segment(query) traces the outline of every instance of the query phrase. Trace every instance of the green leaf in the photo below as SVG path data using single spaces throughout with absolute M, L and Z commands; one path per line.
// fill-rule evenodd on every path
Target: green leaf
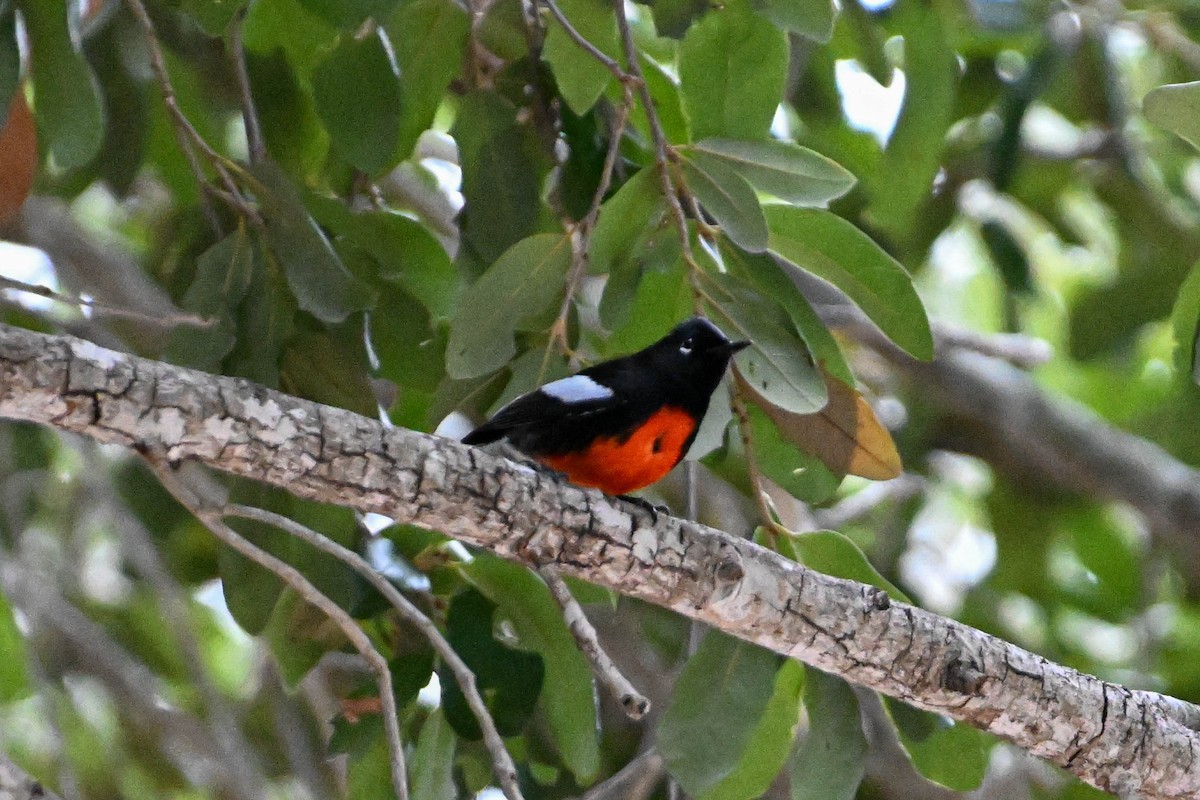
M 986 772 L 988 757 L 988 739 L 981 731 L 938 715 L 916 709 L 892 698 L 886 698 L 885 705 L 895 722 L 900 740 L 916 768 L 926 778 L 956 791 L 971 791 L 981 784 Z
M 4 128 L 12 98 L 18 89 L 20 81 L 20 55 L 16 32 L 15 12 L 10 9 L 6 11 L 0 6 L 0 131 Z
M 768 206 L 765 210 L 770 233 L 770 250 L 789 262 L 833 284 L 847 294 L 889 338 L 914 357 L 928 360 L 933 354 L 932 336 L 924 308 L 905 269 L 865 234 L 847 221 L 827 211 L 781 206 Z
M 688 142 L 688 123 L 683 108 L 680 88 L 675 78 L 659 63 L 642 52 L 638 54 L 646 86 L 651 95 L 652 103 L 658 115 L 663 132 L 669 142 L 675 144 L 682 144 Z M 631 115 L 632 125 L 648 142 L 652 136 L 645 108 L 640 102 L 635 104 Z
M 571 258 L 569 240 L 561 234 L 538 234 L 518 242 L 506 251 L 489 270 L 464 293 L 451 325 L 447 356 L 447 374 L 458 379 L 471 378 L 498 369 L 506 364 L 516 352 L 514 334 L 527 320 L 551 309 L 562 296 L 564 282 Z
M 443 331 L 434 332 L 428 312 L 408 294 L 397 288 L 386 287 L 381 290 L 379 301 L 369 317 L 369 331 L 372 347 L 378 358 L 378 377 L 390 380 L 399 387 L 399 399 L 390 412 L 393 422 L 408 428 L 423 430 L 427 429 L 426 418 L 434 393 L 445 376 L 445 336 Z
M 762 0 L 760 12 L 780 27 L 822 43 L 830 42 L 832 34 L 836 11 L 830 0 Z
M 548 31 L 545 42 L 544 54 L 554 74 L 561 95 L 571 109 L 580 116 L 591 109 L 614 76 L 609 70 L 575 42 L 557 20 L 551 17 L 547 21 Z M 614 59 L 621 50 L 613 6 L 604 0 L 559 0 L 557 5 L 578 33 L 603 53 Z
M 843 534 L 833 531 L 815 531 L 794 535 L 791 540 L 803 564 L 825 574 L 874 586 L 887 592 L 893 599 L 910 604 L 909 598 L 876 570 L 856 544 Z
M 765 412 L 756 405 L 748 405 L 747 411 L 751 421 L 755 462 L 762 473 L 794 497 L 812 504 L 827 502 L 833 495 L 842 481 L 843 475 L 834 473 L 816 457 L 788 442 Z
M 795 325 L 816 364 L 829 373 L 853 386 L 855 380 L 836 340 L 788 274 L 787 269 L 775 257 L 765 254 L 747 254 L 723 242 L 721 255 L 730 273 L 754 285 L 762 296 L 770 297 L 783 306 Z
M 367 751 L 360 756 L 351 756 L 348 762 L 346 800 L 395 800 L 390 775 L 390 753 L 386 737 L 380 733 L 376 737 Z M 365 723 L 361 720 L 359 726 Z
M 257 241 L 249 287 L 237 314 L 237 343 L 225 362 L 228 374 L 241 376 L 270 387 L 277 387 L 279 382 L 279 363 L 285 342 L 293 334 L 293 323 L 297 308 L 295 300 L 285 284 L 285 277 L 273 266 L 268 270 L 270 255 L 265 237 L 256 236 Z
M 943 26 L 943 10 L 933 3 L 898 3 L 894 12 L 897 28 L 904 38 L 905 95 L 899 118 L 875 172 L 868 184 L 871 197 L 869 215 L 880 227 L 898 235 L 907 235 L 920 209 L 932 195 L 933 182 L 940 166 L 944 140 L 952 122 L 959 70 L 957 56 Z
M 33 692 L 28 675 L 24 640 L 16 624 L 12 608 L 5 597 L 0 593 L 0 653 L 4 654 L 0 661 L 0 702 L 9 703 L 30 696 Z
M 353 166 L 368 174 L 377 174 L 393 164 L 393 155 L 396 151 L 401 118 L 401 92 L 399 78 L 382 38 L 387 34 L 380 29 L 361 40 L 345 35 L 341 42 L 314 71 L 312 78 L 313 96 L 317 112 L 329 133 L 333 150 Z
M 269 246 L 282 267 L 288 283 L 300 307 L 322 321 L 331 323 L 342 322 L 350 313 L 368 308 L 374 300 L 371 291 L 351 275 L 307 212 L 296 188 L 275 163 L 266 161 L 252 167 L 252 173 L 262 185 L 254 189 L 266 224 Z
M 709 305 L 713 318 L 732 338 L 749 339 L 752 345 L 736 357 L 736 364 L 741 374 L 757 391 L 776 405 L 797 413 L 812 413 L 823 407 L 828 400 L 825 383 L 786 311 L 772 299 L 730 274 L 711 276 L 719 289 L 710 293 Z
M 597 224 L 589 241 L 589 263 L 593 273 L 608 275 L 599 309 L 602 323 L 610 329 L 623 324 L 632 306 L 636 290 L 644 271 L 655 266 L 666 266 L 678 258 L 678 241 L 666 218 L 666 203 L 663 197 L 657 168 L 647 167 L 635 174 L 602 206 Z
M 542 692 L 542 699 L 554 741 L 565 763 L 580 785 L 586 785 L 595 778 L 600 766 L 600 758 L 593 683 L 590 666 L 579 650 L 564 621 L 561 610 L 542 581 L 527 569 L 488 555 L 479 555 L 464 571 L 470 580 L 497 605 L 499 614 L 511 623 L 521 647 L 540 654 L 546 666 L 546 677 Z
M 335 45 L 339 32 L 337 28 L 309 10 L 301 0 L 273 0 L 269 2 L 253 2 L 249 4 L 243 28 L 243 36 L 246 50 L 264 57 L 280 51 L 290 65 L 307 79 L 313 69 Z
M 300 0 L 300 4 L 306 9 L 330 24 L 349 32 L 360 28 L 367 19 L 372 17 L 378 19 L 386 17 L 400 0 Z
M 325 614 L 302 599 L 289 587 L 283 590 L 263 633 L 280 668 L 280 676 L 288 687 L 295 689 L 303 678 L 327 652 L 339 648 L 345 641 L 344 635 Z
M 685 111 L 690 122 L 692 139 L 697 141 L 713 137 L 740 139 L 765 139 L 784 90 L 788 58 L 788 46 L 785 34 L 764 18 L 731 6 L 711 10 L 688 30 L 679 48 L 679 70 Z
M 659 227 L 667 212 L 658 171 L 655 167 L 645 167 L 623 184 L 616 193 L 601 205 L 596 225 L 589 240 L 589 263 L 593 274 L 611 274 L 619 267 L 639 237 L 647 230 Z
M 1176 347 L 1175 352 L 1175 366 L 1178 375 L 1185 376 L 1193 382 L 1200 384 L 1200 368 L 1196 359 L 1197 347 L 1197 338 L 1200 326 L 1200 262 L 1197 262 L 1182 285 L 1172 313 L 1172 323 Z
M 1186 140 L 1194 147 L 1200 149 L 1200 81 L 1163 85 L 1150 90 L 1143 99 L 1143 111 L 1147 119 Z
M 431 646 L 414 645 L 418 648 L 389 660 L 389 669 L 392 679 L 397 708 L 402 709 L 417 698 L 421 689 L 428 685 L 432 677 L 435 663 L 435 654 Z
M 362 345 L 361 324 L 351 324 L 348 329 L 336 331 L 304 331 L 289 340 L 283 354 L 280 369 L 281 388 L 290 394 L 324 404 L 346 409 L 370 417 L 377 415 L 377 405 L 370 381 L 369 367 L 365 350 Z
M 213 328 L 201 328 L 183 325 L 172 328 L 164 358 L 170 362 L 213 372 L 218 372 L 220 363 L 236 344 L 236 327 L 233 315 L 249 289 L 255 267 L 255 249 L 244 227 L 240 226 L 237 230 L 209 248 L 197 259 L 195 278 L 179 304 L 182 308 L 217 321 Z
M 744 249 L 753 252 L 760 252 L 766 249 L 768 241 L 768 232 L 763 212 L 754 190 L 735 170 L 715 159 L 707 159 L 702 164 L 685 157 L 682 162 L 682 170 L 688 186 L 703 207 L 718 223 L 729 238 Z
M 852 188 L 856 179 L 852 174 L 836 162 L 816 152 L 793 143 L 770 139 L 759 141 L 724 139 L 706 139 L 684 150 L 700 168 L 713 161 L 718 161 L 732 168 L 758 190 L 800 206 L 824 207 L 830 201 L 842 196 Z
M 533 712 L 543 685 L 546 665 L 538 655 L 513 649 L 495 640 L 493 633 L 494 604 L 476 589 L 471 588 L 459 593 L 451 600 L 446 622 L 447 640 L 475 674 L 478 687 L 492 715 L 498 731 L 502 736 L 514 736 L 521 733 Z M 442 689 L 443 711 L 447 720 L 459 735 L 468 740 L 477 741 L 483 735 L 452 673 L 444 668 L 439 674 Z
M 804 700 L 809 722 L 808 732 L 794 754 L 790 766 L 792 800 L 854 800 L 865 770 L 865 761 L 868 745 L 863 731 L 858 700 L 850 685 L 840 678 L 806 666 Z
M 457 739 L 454 732 L 440 711 L 434 711 L 422 726 L 411 765 L 412 800 L 443 800 L 456 797 L 457 793 L 453 780 L 454 757 Z
M 330 137 L 322 123 L 309 90 L 301 84 L 301 78 L 280 49 L 264 55 L 248 52 L 246 63 L 252 93 L 267 149 L 273 159 L 291 175 L 311 177 L 320 173 L 328 156 Z M 272 3 L 253 3 L 251 9 L 276 5 Z
M 277 576 L 228 547 L 222 547 L 218 556 L 218 566 L 226 603 L 235 620 L 248 634 L 257 635 L 275 618 L 274 609 L 285 587 Z M 293 565 L 321 591 L 346 608 L 351 598 L 352 582 L 350 569 L 333 557 L 320 552 L 269 525 L 252 520 L 230 519 L 228 524 L 258 547 Z M 246 479 L 232 479 L 229 502 L 262 508 L 293 519 L 347 547 L 351 544 L 357 530 L 353 511 L 301 499 L 282 490 Z M 286 624 L 290 618 L 275 619 L 275 624 Z
M 342 201 L 332 198 L 311 196 L 308 205 L 319 223 L 339 237 L 337 245 L 350 244 L 369 255 L 375 266 L 374 277 L 400 286 L 422 303 L 436 321 L 449 319 L 459 285 L 459 276 L 442 245 L 424 225 L 403 215 L 388 211 L 352 212 Z
M 200 26 L 205 32 L 214 37 L 223 37 L 236 15 L 246 4 L 240 0 L 183 0 L 182 7 Z
M 480 90 L 461 98 L 452 134 L 459 147 L 459 157 L 462 168 L 462 189 L 465 205 L 459 217 L 464 250 L 480 264 L 492 264 L 505 250 L 536 231 L 543 206 L 541 195 L 543 180 L 551 165 L 542 144 L 530 125 L 517 123 L 516 107 L 497 93 Z
M 778 739 L 784 739 L 783 755 L 779 757 L 776 772 L 785 759 L 790 725 L 780 725 L 778 714 L 786 719 L 786 714 L 778 707 L 790 701 L 793 724 L 799 691 L 798 668 L 794 674 L 780 676 L 780 657 L 761 648 L 712 630 L 708 632 L 696 653 L 690 657 L 674 687 L 671 699 L 658 724 L 657 743 L 667 768 L 687 793 L 700 798 L 727 797 L 722 787 L 726 780 L 737 782 L 751 773 L 760 777 L 777 756 Z M 765 752 L 759 731 L 765 726 L 773 731 L 777 740 Z M 741 797 L 755 797 L 761 790 Z
M 693 296 L 682 258 L 667 260 L 665 269 L 647 269 L 637 285 L 625 322 L 613 330 L 611 336 L 603 342 L 601 356 L 610 358 L 628 354 L 643 348 L 662 338 L 675 324 L 693 314 Z
M 35 112 L 40 142 L 59 170 L 68 170 L 87 165 L 101 148 L 105 127 L 105 116 L 99 88 L 86 61 L 74 45 L 69 26 L 68 4 L 38 0 L 22 0 L 17 6 L 21 12 L 30 45 L 32 82 L 34 90 Z
M 678 38 L 684 35 L 694 21 L 711 8 L 708 0 L 652 0 L 648 4 L 651 8 L 656 31 L 659 35 L 669 37 Z
M 402 160 L 411 154 L 420 134 L 431 127 L 448 85 L 462 71 L 471 23 L 467 12 L 451 0 L 414 0 L 401 7 L 387 26 L 400 70 L 402 92 L 401 119 L 396 153 Z
M 713 788 L 701 796 L 698 800 L 743 800 L 762 796 L 768 789 L 787 761 L 799 713 L 800 697 L 805 681 L 805 669 L 798 661 L 786 660 L 780 667 L 775 676 L 773 693 L 736 769 Z

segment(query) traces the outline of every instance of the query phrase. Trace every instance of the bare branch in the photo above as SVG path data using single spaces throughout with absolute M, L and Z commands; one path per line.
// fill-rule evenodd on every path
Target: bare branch
M 680 202 L 673 172 L 674 151 L 667 140 L 652 97 L 645 82 L 631 28 L 626 12 L 624 0 L 612 0 L 626 59 L 626 71 L 633 79 L 650 128 L 656 163 L 664 196 L 679 236 L 682 255 L 694 285 L 700 268 L 694 257 L 686 216 Z M 696 308 L 700 310 L 699 298 L 696 298 Z
M 918 383 L 923 397 L 954 419 L 970 424 L 973 434 L 970 445 L 1001 467 L 1045 480 L 1046 485 L 1125 503 L 1143 514 L 1153 535 L 1177 555 L 1177 563 L 1194 593 L 1200 591 L 1200 539 L 1194 533 L 1200 529 L 1200 472 L 1172 457 L 1158 445 L 1114 427 L 1080 404 L 1047 395 L 1032 377 L 1007 363 L 936 337 L 938 356 L 928 363 L 915 360 L 888 340 L 857 311 L 841 307 L 820 310 L 828 325 L 839 327 L 883 356 L 894 367 Z
M 563 352 L 571 356 L 567 335 L 567 322 L 571 306 L 583 277 L 587 274 L 591 232 L 596 224 L 604 197 L 610 186 L 621 142 L 633 104 L 631 88 L 626 84 L 624 88 L 624 99 L 617 111 L 617 116 L 611 130 L 608 147 L 597 187 L 588 211 L 580 222 L 571 229 L 572 243 L 572 263 L 568 276 L 558 316 L 553 324 L 542 367 L 543 378 L 553 343 L 558 342 Z
M 7 800 L 63 800 L 58 795 L 47 789 L 38 781 L 29 776 L 5 755 L 0 752 L 0 798 Z
M 259 119 L 251 90 L 247 68 L 243 37 L 243 27 L 249 5 L 243 7 L 235 14 L 230 30 L 231 57 L 240 94 L 242 113 L 247 139 L 250 163 L 255 164 L 263 162 L 268 155 Z
M 209 186 L 195 153 L 197 149 L 209 162 L 220 178 L 225 188 L 225 194 L 219 195 L 247 218 L 254 218 L 253 212 L 245 202 L 226 168 L 227 160 L 213 149 L 189 121 L 180 108 L 168 72 L 160 43 L 149 15 L 142 0 L 124 0 L 142 28 L 146 40 L 154 73 L 159 85 L 173 128 L 202 194 Z M 210 220 L 216 230 L 221 230 L 214 217 L 210 215 Z
M 619 771 L 604 781 L 588 790 L 579 800 L 644 800 L 667 775 L 662 757 L 653 747 L 645 751 L 628 763 Z
M 627 84 L 635 80 L 619 66 L 618 62 L 601 51 L 591 42 L 578 31 L 563 13 L 554 0 L 540 0 L 549 10 L 570 38 L 581 48 L 611 72 L 620 81 Z
M 596 677 L 631 719 L 637 720 L 643 718 L 650 708 L 650 701 L 636 689 L 615 665 L 599 643 L 596 632 L 556 568 L 549 565 L 541 569 L 540 573 L 563 612 L 565 621 L 580 650 L 590 663 Z
M 385 597 L 402 618 L 420 631 L 451 670 L 483 732 L 485 743 L 492 757 L 494 772 L 508 800 L 523 800 L 517 781 L 517 771 L 477 687 L 474 674 L 441 633 L 433 622 L 413 604 L 390 582 L 355 552 L 285 516 L 264 509 L 234 504 L 221 509 L 220 514 L 255 520 L 275 527 L 346 563 L 363 577 Z
M 101 315 L 132 320 L 152 325 L 169 327 L 181 325 L 203 328 L 213 327 L 218 321 L 185 312 L 152 315 L 133 310 L 116 307 L 87 298 L 79 297 L 56 291 L 47 287 L 28 283 L 0 275 L 0 289 L 21 292 L 53 300 L 60 303 L 78 308 L 88 308 Z
M 297 569 L 253 544 L 224 523 L 220 508 L 208 505 L 205 499 L 195 497 L 170 467 L 157 458 L 155 450 L 143 450 L 150 455 L 149 462 L 165 488 L 186 507 L 223 543 L 280 578 L 303 600 L 321 611 L 334 623 L 366 661 L 375 675 L 380 693 L 384 727 L 391 754 L 391 774 L 393 790 L 398 800 L 408 800 L 407 771 L 390 670 L 386 660 L 374 646 L 370 639 L 349 614 L 318 589 Z
M 242 794 L 249 797 L 263 795 L 266 781 L 251 756 L 253 752 L 228 701 L 214 684 L 205 665 L 196 630 L 189 611 L 186 593 L 166 567 L 149 534 L 130 513 L 126 512 L 127 519 L 120 520 L 115 527 L 119 534 L 124 556 L 152 587 L 160 611 L 169 629 L 171 637 L 183 656 L 184 668 L 203 701 L 214 744 L 220 749 L 231 781 L 237 784 Z
M 0 416 L 46 424 L 177 461 L 194 460 L 229 473 L 253 478 L 311 500 L 335 503 L 444 533 L 508 559 L 546 566 L 664 607 L 856 683 L 991 732 L 1105 790 L 1152 800 L 1200 795 L 1200 734 L 1188 728 L 1200 715 L 1188 704 L 1116 685 L 1073 670 L 950 619 L 890 599 L 877 589 L 815 572 L 756 545 L 702 525 L 660 514 L 654 523 L 638 506 L 551 479 L 529 468 L 455 442 L 398 428 L 386 431 L 377 421 L 275 392 L 241 379 L 209 375 L 101 348 L 88 342 L 0 326 Z M 1200 483 L 1194 473 L 1143 441 L 1140 449 L 1174 465 L 1169 484 L 1176 494 L 1200 499 Z M 1010 407 L 1000 417 L 1021 416 Z

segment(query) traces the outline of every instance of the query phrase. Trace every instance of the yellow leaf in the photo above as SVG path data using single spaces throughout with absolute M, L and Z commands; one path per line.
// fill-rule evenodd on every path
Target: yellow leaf
M 853 387 L 822 369 L 828 390 L 829 402 L 819 411 L 808 414 L 797 414 L 770 403 L 734 368 L 740 390 L 764 411 L 775 425 L 784 439 L 818 458 L 831 470 L 840 474 L 850 474 L 874 480 L 889 480 L 901 474 L 903 467 L 892 438 L 863 396 Z

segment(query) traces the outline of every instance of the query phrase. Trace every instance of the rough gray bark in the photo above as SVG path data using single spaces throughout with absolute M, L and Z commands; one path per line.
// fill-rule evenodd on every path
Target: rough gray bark
M 213 376 L 111 351 L 78 339 L 48 336 L 0 325 L 0 417 L 37 422 L 179 461 L 193 460 L 230 473 L 261 480 L 307 498 L 383 514 L 404 522 L 437 530 L 510 559 L 545 565 L 664 607 L 881 692 L 982 728 L 1066 769 L 1092 785 L 1125 797 L 1172 798 L 1200 796 L 1200 709 L 1166 696 L 1130 690 L 1069 669 L 954 621 L 894 601 L 877 589 L 813 572 L 751 543 L 696 524 L 661 515 L 655 525 L 639 507 L 553 480 L 546 475 L 445 439 L 399 429 L 389 431 L 365 417 L 284 395 L 240 379 Z

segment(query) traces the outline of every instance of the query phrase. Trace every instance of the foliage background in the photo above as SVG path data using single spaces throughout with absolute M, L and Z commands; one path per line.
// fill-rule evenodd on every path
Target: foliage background
M 0 276 L 46 283 L 145 316 L 115 315 L 5 289 L 4 322 L 73 332 L 180 364 L 235 375 L 414 428 L 454 433 L 509 398 L 576 366 L 643 347 L 698 305 L 759 343 L 744 365 L 754 467 L 721 392 L 701 442 L 702 465 L 668 479 L 653 495 L 685 510 L 690 480 L 700 520 L 749 536 L 761 518 L 751 483 L 765 479 L 783 522 L 798 531 L 833 525 L 841 532 L 783 537 L 775 545 L 821 570 L 895 585 L 917 602 L 1100 677 L 1200 702 L 1197 566 L 1139 513 L 1021 456 L 987 421 L 931 401 L 927 387 L 835 321 L 841 298 L 788 262 L 841 288 L 898 345 L 921 359 L 931 355 L 929 318 L 948 349 L 968 330 L 1011 338 L 1044 393 L 1073 401 L 1194 466 L 1200 465 L 1200 397 L 1192 378 L 1200 300 L 1200 161 L 1187 141 L 1200 142 L 1195 87 L 1200 67 L 1200 16 L 1187 3 L 962 1 L 738 0 L 724 4 L 671 0 L 625 7 L 645 86 L 684 183 L 708 215 L 681 238 L 658 176 L 653 126 L 639 91 L 578 45 L 546 6 L 442 0 L 190 0 L 148 2 L 149 39 L 133 3 L 0 0 L 0 213 L 4 237 L 50 256 L 0 245 Z M 377 715 L 342 713 L 374 688 L 339 636 L 268 574 L 224 549 L 129 456 L 19 425 L 1 424 L 0 742 L 5 753 L 68 798 L 388 797 L 387 756 Z M 839 681 L 581 584 L 572 584 L 622 668 L 654 702 L 655 714 L 635 724 L 599 694 L 544 585 L 524 569 L 468 553 L 443 538 L 229 481 L 230 498 L 287 514 L 370 557 L 438 622 L 481 680 L 531 799 L 578 796 L 628 765 L 662 774 L 646 791 L 665 798 L 672 780 L 693 797 L 1004 797 L 1081 798 L 1097 793 L 975 732 L 851 690 Z M 237 527 L 299 567 L 356 617 L 392 662 L 416 798 L 443 798 L 495 791 L 477 731 L 429 648 L 342 566 L 263 526 Z M 854 460 L 812 436 L 812 417 L 838 387 L 859 388 L 894 436 L 908 474 L 887 484 L 841 477 Z M 556 7 L 594 47 L 627 69 L 617 14 L 598 0 L 561 0 Z M 864 131 L 848 113 L 874 80 L 904 98 L 895 127 Z M 890 444 L 871 416 L 850 417 L 857 457 L 888 463 Z M 157 54 L 194 139 L 164 103 Z M 18 211 L 36 163 L 34 194 Z M 651 744 L 661 760 L 634 759 Z

